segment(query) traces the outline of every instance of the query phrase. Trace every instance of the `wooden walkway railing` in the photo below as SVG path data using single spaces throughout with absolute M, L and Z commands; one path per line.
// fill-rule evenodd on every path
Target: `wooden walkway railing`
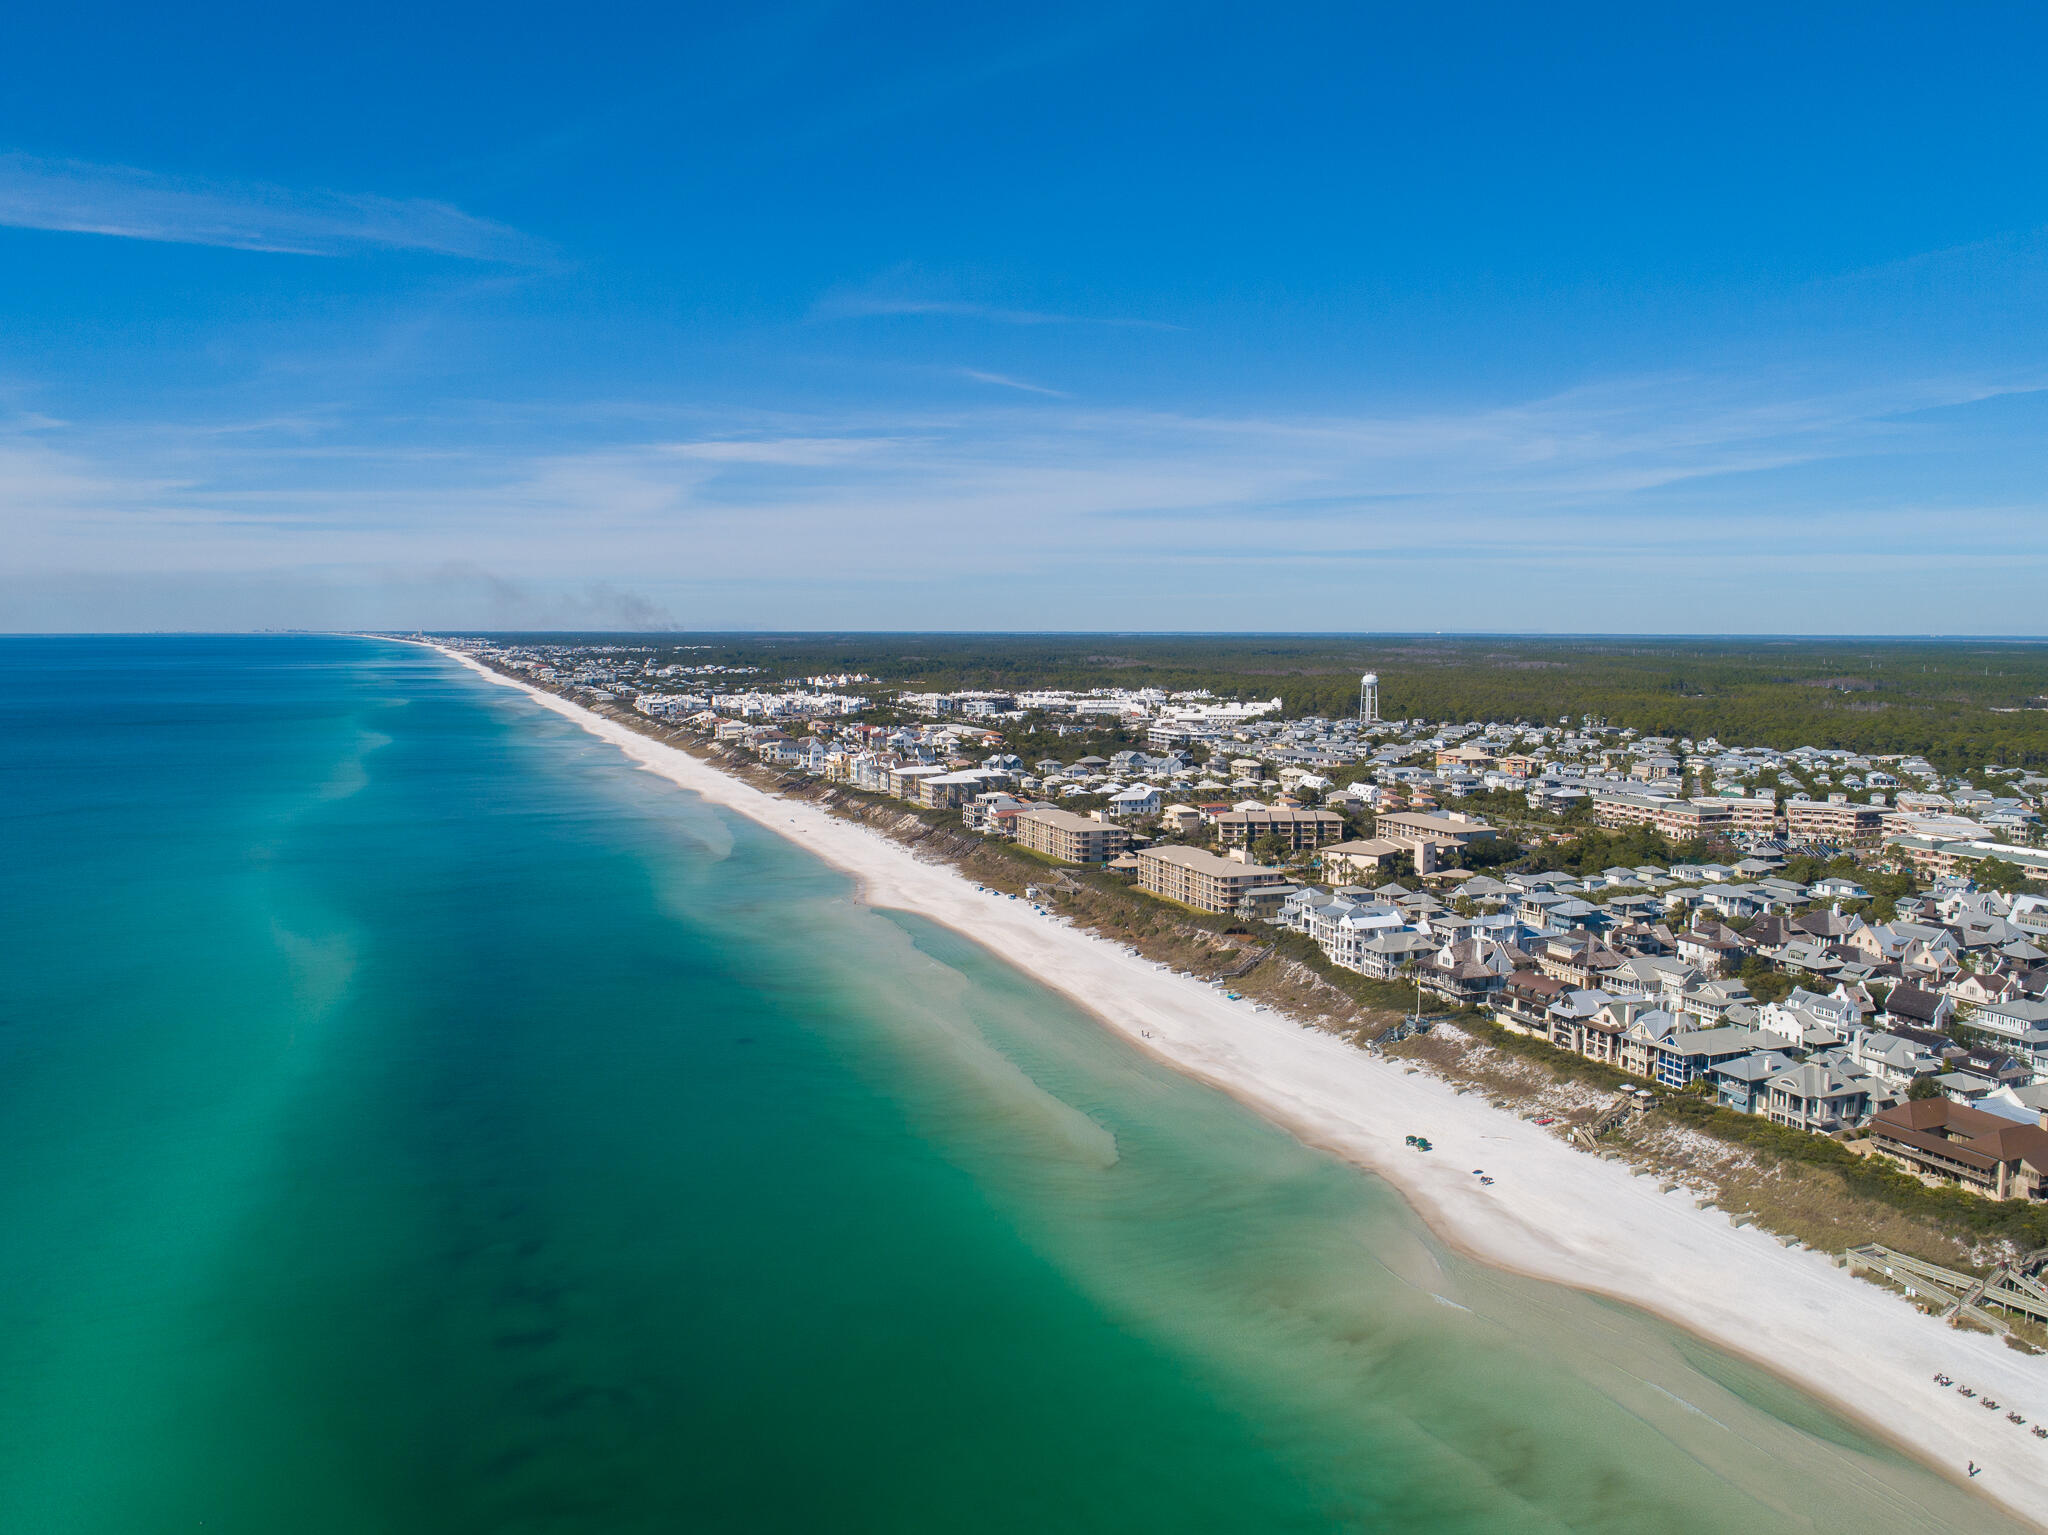
M 1992 1306 L 2048 1324 L 2048 1290 L 2037 1274 L 2048 1252 L 2032 1254 L 2018 1262 L 2002 1265 L 1982 1277 L 1947 1269 L 1875 1243 L 1848 1249 L 1844 1256 L 1850 1271 L 1877 1271 L 1907 1288 L 1946 1304 L 1940 1315 L 1947 1319 L 1963 1314 L 2002 1333 L 2008 1330 L 2005 1321 L 1985 1308 Z

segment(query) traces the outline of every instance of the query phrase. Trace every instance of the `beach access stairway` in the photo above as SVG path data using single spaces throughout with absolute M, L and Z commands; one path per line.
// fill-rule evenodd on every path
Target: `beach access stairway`
M 1986 1308 L 1994 1306 L 2048 1325 L 2048 1286 L 2042 1283 L 2039 1272 L 2048 1259 L 2048 1249 L 2002 1265 L 1982 1277 L 1947 1269 L 1875 1243 L 1849 1249 L 1843 1256 L 1850 1272 L 1879 1272 L 1908 1290 L 1945 1304 L 1940 1314 L 1946 1320 L 1965 1315 L 2001 1334 L 2010 1331 L 2006 1321 Z
M 1616 1128 L 1643 1109 L 1633 1089 L 1625 1091 L 1590 1123 L 1579 1127 L 1573 1133 L 1572 1139 L 1588 1149 L 1592 1149 L 1598 1137 Z
M 1277 942 L 1262 949 L 1253 949 L 1235 964 L 1216 973 L 1215 980 L 1230 980 L 1242 977 L 1277 952 Z

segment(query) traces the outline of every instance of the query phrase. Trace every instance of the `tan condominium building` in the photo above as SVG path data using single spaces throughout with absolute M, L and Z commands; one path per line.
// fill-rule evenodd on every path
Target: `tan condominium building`
M 1046 806 L 1022 812 L 1015 817 L 1016 839 L 1029 849 L 1051 857 L 1077 863 L 1104 863 L 1129 846 L 1130 832 L 1115 823 L 1093 819 Z
M 1689 840 L 1725 833 L 1732 830 L 1732 813 L 1722 801 L 1679 799 L 1662 803 L 1653 812 L 1650 824 L 1662 835 L 1673 840 Z
M 1343 818 L 1331 811 L 1290 808 L 1257 808 L 1228 811 L 1216 816 L 1215 822 L 1221 842 L 1226 846 L 1247 846 L 1268 835 L 1276 836 L 1292 849 L 1313 848 L 1338 840 L 1346 830 Z
M 2017 865 L 2033 880 L 2048 879 L 2048 852 L 1985 841 L 1962 842 L 1916 835 L 1895 835 L 1886 839 L 1885 848 L 1896 860 L 1908 864 L 1920 877 L 1929 878 L 1968 873 L 1974 864 L 1989 856 Z
M 1594 795 L 1597 824 L 1611 829 L 1648 825 L 1672 840 L 1685 840 L 1733 832 L 1769 834 L 1775 829 L 1776 805 L 1770 800 L 1753 798 L 1713 797 L 1678 799 L 1639 794 L 1606 792 Z
M 1666 837 L 1681 840 L 1731 832 L 1768 835 L 1775 830 L 1776 806 L 1771 800 L 1730 797 L 1710 797 L 1666 802 L 1654 814 L 1651 824 Z
M 1458 846 L 1474 841 L 1495 838 L 1496 829 L 1481 819 L 1454 812 L 1444 813 L 1420 812 L 1383 812 L 1375 818 L 1376 837 L 1410 842 L 1422 840 Z
M 1410 811 L 1379 813 L 1375 819 L 1376 839 L 1393 842 L 1400 850 L 1413 856 L 1417 874 L 1429 874 L 1438 869 L 1443 851 L 1461 849 L 1471 843 L 1496 837 L 1496 829 L 1482 820 L 1456 812 L 1447 813 Z
M 1791 800 L 1784 804 L 1788 837 L 1794 840 L 1813 839 L 1844 845 L 1875 845 L 1881 841 L 1888 815 L 1884 809 L 1860 804 Z
M 1732 831 L 1769 836 L 1777 829 L 1778 806 L 1773 799 L 1758 797 L 1735 797 L 1729 796 L 1720 801 L 1729 807 Z
M 1322 851 L 1323 868 L 1332 880 L 1349 882 L 1375 879 L 1392 871 L 1405 849 L 1394 842 L 1382 839 L 1350 841 L 1325 846 Z
M 1653 796 L 1633 793 L 1596 791 L 1592 796 L 1596 822 L 1602 828 L 1613 829 L 1652 825 L 1658 813 L 1668 802 Z
M 1137 852 L 1139 886 L 1156 895 L 1202 910 L 1220 913 L 1233 911 L 1247 892 L 1276 878 L 1275 869 L 1241 863 L 1196 849 L 1172 845 L 1141 849 Z

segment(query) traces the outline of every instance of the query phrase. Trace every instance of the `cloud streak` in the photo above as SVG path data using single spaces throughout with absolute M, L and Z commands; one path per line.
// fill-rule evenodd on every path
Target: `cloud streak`
M 1706 628 L 1794 629 L 1817 601 L 1921 611 L 1930 550 L 2021 587 L 2043 573 L 2034 497 L 1959 480 L 1951 414 L 1976 402 L 2020 400 L 2030 382 L 1940 378 L 1819 390 L 1757 391 L 1754 380 L 1675 377 L 1631 379 L 1480 411 L 1344 416 L 1249 416 L 1083 409 L 1047 403 L 944 412 L 724 415 L 687 434 L 648 432 L 644 412 L 622 412 L 609 436 L 595 418 L 513 432 L 494 417 L 436 422 L 432 450 L 380 449 L 332 426 L 313 441 L 299 422 L 219 434 L 178 426 L 0 433 L 0 573 L 230 574 L 268 584 L 277 569 L 487 570 L 560 602 L 622 576 L 654 593 L 748 591 L 754 609 L 718 608 L 728 621 L 827 621 L 802 593 L 844 593 L 830 621 L 841 623 L 880 593 L 983 591 L 994 558 L 1005 579 L 964 622 L 1024 627 L 1086 621 L 1090 601 L 1138 618 L 1136 605 L 1229 598 L 1242 625 L 1331 628 L 1432 626 L 1433 593 L 1454 589 L 1495 627 L 1541 626 L 1578 570 L 1614 599 L 1608 628 L 1653 628 L 1625 568 L 1656 568 L 1654 607 L 1688 600 Z M 902 622 L 963 622 L 915 597 Z M 1847 549 L 1837 533 L 1842 505 L 1856 505 L 1858 537 Z M 1839 573 L 1852 554 L 1870 582 L 1845 592 Z M 1570 602 L 1571 627 L 1602 626 Z M 697 600 L 661 597 L 697 620 Z M 1856 627 L 1836 614 L 1818 628 Z
M 1176 331 L 1184 328 L 1167 322 L 1135 318 L 1081 315 L 1013 308 L 966 301 L 861 295 L 846 295 L 823 298 L 813 310 L 813 317 L 823 319 L 906 316 L 958 317 L 1019 326 L 1074 325 Z
M 941 290 L 951 285 L 904 265 L 862 285 L 835 287 L 816 300 L 809 315 L 814 321 L 890 317 L 960 318 L 1013 326 L 1080 326 L 1172 332 L 1184 330 L 1182 326 L 1152 319 L 1074 314 L 998 304 L 945 295 Z
M 997 373 L 961 367 L 958 374 L 972 381 L 1055 398 L 1070 398 L 1066 392 Z
M 369 249 L 412 250 L 471 260 L 527 264 L 544 258 L 544 247 L 516 230 L 441 202 L 167 177 L 135 168 L 0 154 L 0 226 L 307 256 L 341 256 Z

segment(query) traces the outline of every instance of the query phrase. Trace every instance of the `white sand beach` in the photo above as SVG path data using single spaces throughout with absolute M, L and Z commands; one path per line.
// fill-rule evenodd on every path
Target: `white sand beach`
M 1956 1331 L 1835 1267 L 1826 1255 L 1795 1249 L 1613 1163 L 1576 1150 L 1538 1127 L 1275 1012 L 1261 1012 L 1037 912 L 1027 903 L 980 890 L 947 866 L 921 860 L 900 844 L 809 805 L 777 799 L 678 750 L 447 651 L 491 680 L 525 692 L 667 779 L 796 841 L 857 879 L 870 904 L 913 912 L 971 936 L 1165 1060 L 1229 1092 L 1306 1140 L 1367 1168 L 1396 1186 L 1445 1240 L 1492 1264 L 1637 1304 L 1792 1379 L 1959 1480 L 1970 1461 L 1984 1468 L 1972 1485 L 2024 1518 L 2048 1528 L 2048 1443 L 1933 1381 L 1940 1371 L 2038 1422 L 2048 1423 L 2048 1358 L 2022 1356 L 1993 1337 Z M 1406 1134 L 1427 1135 L 1437 1150 L 1422 1156 L 1403 1145 Z M 1497 1181 L 1486 1187 L 1471 1172 L 1483 1166 Z

